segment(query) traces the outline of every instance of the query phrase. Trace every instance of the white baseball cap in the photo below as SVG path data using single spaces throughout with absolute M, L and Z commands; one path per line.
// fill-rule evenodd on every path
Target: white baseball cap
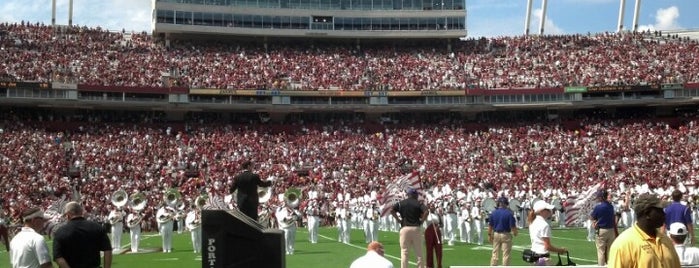
M 686 228 L 685 224 L 678 222 L 676 222 L 671 224 L 668 232 L 671 235 L 687 235 L 688 233 L 687 226 Z
M 543 200 L 539 200 L 534 203 L 533 208 L 534 212 L 538 213 L 539 212 L 545 209 L 553 210 L 555 208 L 554 205 L 552 205 Z

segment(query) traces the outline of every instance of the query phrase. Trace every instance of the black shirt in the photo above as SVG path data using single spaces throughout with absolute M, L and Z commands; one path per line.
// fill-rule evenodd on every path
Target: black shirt
M 417 199 L 413 198 L 407 198 L 393 205 L 392 210 L 398 212 L 401 216 L 401 226 L 420 226 L 422 223 L 420 219 L 422 215 L 428 209 L 425 205 L 420 203 Z
M 257 220 L 257 207 L 259 203 L 259 198 L 257 188 L 258 186 L 267 187 L 271 185 L 272 181 L 262 181 L 259 176 L 259 175 L 246 170 L 244 172 L 236 176 L 230 189 L 231 194 L 237 190 L 236 199 L 238 208 L 245 214 L 256 220 Z
M 82 217 L 78 217 L 70 220 L 55 232 L 53 244 L 53 250 L 54 260 L 60 258 L 64 258 L 71 268 L 89 268 L 100 267 L 100 251 L 112 251 L 110 241 L 104 228 L 98 223 L 86 220 Z

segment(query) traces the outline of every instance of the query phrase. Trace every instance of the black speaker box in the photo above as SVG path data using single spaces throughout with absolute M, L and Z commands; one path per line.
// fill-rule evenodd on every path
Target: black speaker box
M 272 229 L 263 229 L 261 225 L 247 216 L 236 210 L 202 210 L 202 268 L 263 267 L 273 268 L 277 267 L 281 268 L 285 267 L 284 237 L 282 230 Z

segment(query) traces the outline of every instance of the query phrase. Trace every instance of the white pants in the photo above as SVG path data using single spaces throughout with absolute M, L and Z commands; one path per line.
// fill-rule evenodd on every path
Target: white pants
M 285 243 L 286 253 L 288 255 L 290 255 L 294 253 L 294 247 L 296 232 L 296 228 L 298 228 L 294 225 L 293 225 L 286 228 L 281 228 L 284 232 Z
M 370 242 L 373 241 L 379 241 L 379 235 L 378 237 L 379 230 L 378 225 L 379 227 L 379 224 L 377 220 L 370 220 L 368 222 L 369 224 L 368 228 L 369 232 L 368 234 Z
M 318 242 L 319 217 L 317 216 L 308 216 L 307 220 L 308 224 L 307 228 L 309 233 L 309 241 L 314 244 Z
M 200 253 L 202 248 L 202 233 L 201 226 L 190 231 L 191 233 L 191 240 L 194 252 L 196 253 Z
M 130 236 L 131 252 L 134 253 L 138 252 L 139 246 L 139 242 L 140 238 L 141 230 L 140 226 L 136 226 L 130 229 Z
M 462 242 L 471 243 L 472 239 L 472 226 L 471 221 L 464 221 L 462 225 L 461 234 L 461 240 Z
M 160 224 L 159 228 L 159 232 L 162 238 L 162 244 L 163 252 L 171 252 L 172 248 L 173 223 L 174 222 L 170 221 L 166 223 Z
M 339 222 L 339 229 L 338 227 L 339 235 L 339 239 L 338 237 L 339 242 L 346 243 L 350 243 L 350 231 L 351 233 L 350 226 L 350 220 L 346 219 L 340 219 Z
M 478 219 L 479 220 L 474 219 L 472 222 L 472 228 L 475 233 L 477 237 L 477 241 L 478 245 L 482 245 L 483 244 L 482 227 L 482 220 Z
M 453 245 L 455 240 L 456 240 L 457 224 L 457 218 L 456 214 L 452 213 L 449 213 L 444 216 L 444 221 L 445 239 L 448 243 L 448 245 Z
M 111 241 L 113 250 L 117 250 L 121 248 L 121 239 L 123 232 L 123 223 L 119 223 L 117 224 L 113 224 L 111 227 L 111 231 L 112 239 Z

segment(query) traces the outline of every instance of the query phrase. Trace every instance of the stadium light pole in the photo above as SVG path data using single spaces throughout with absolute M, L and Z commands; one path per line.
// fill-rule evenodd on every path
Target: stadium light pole
M 541 19 L 539 27 L 539 35 L 543 35 L 544 33 L 544 29 L 546 16 L 547 8 L 547 0 L 543 0 L 542 3 L 542 10 Z
M 56 1 L 58 0 L 52 0 L 52 15 L 51 19 L 52 27 L 55 27 L 56 21 Z
M 69 15 L 68 21 L 68 25 L 71 26 L 72 26 L 73 12 L 73 0 L 70 0 L 69 3 L 69 12 L 68 17 Z
M 641 4 L 641 0 L 636 0 L 635 5 L 634 15 L 633 20 L 633 32 L 636 32 L 638 29 L 638 18 L 640 10 Z
M 532 4 L 533 0 L 528 0 L 527 3 L 526 13 L 525 15 L 525 19 L 524 36 L 529 35 L 529 33 L 531 14 Z
M 620 0 L 619 14 L 618 17 L 617 33 L 621 33 L 623 30 L 623 26 L 624 14 L 625 4 L 626 0 Z

